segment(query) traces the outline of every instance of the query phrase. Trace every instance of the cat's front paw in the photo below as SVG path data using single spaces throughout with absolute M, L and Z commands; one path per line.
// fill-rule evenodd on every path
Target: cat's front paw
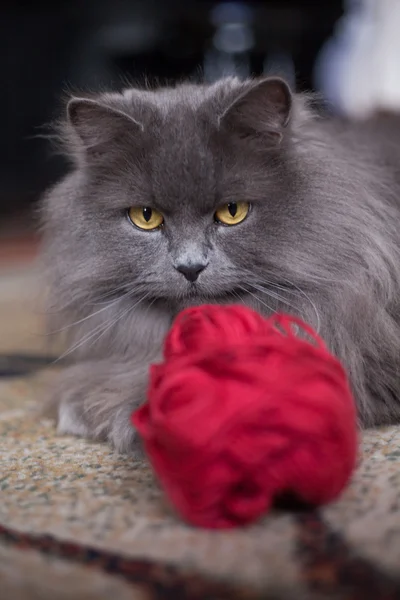
M 140 369 L 133 373 L 132 367 L 129 371 L 122 365 L 103 365 L 96 363 L 78 365 L 66 369 L 60 376 L 51 393 L 53 409 L 57 422 L 57 432 L 62 435 L 73 435 L 99 441 L 107 441 L 117 452 L 134 454 L 138 458 L 143 456 L 142 446 L 138 435 L 131 423 L 131 415 L 134 409 L 140 404 L 144 397 L 146 381 L 143 376 L 147 369 Z
M 140 437 L 131 422 L 131 417 L 134 407 L 130 403 L 126 406 L 122 406 L 120 409 L 115 415 L 110 425 L 111 425 L 107 435 L 107 439 L 109 443 L 117 452 L 122 453 L 134 454 L 135 458 L 144 458 L 144 452 Z
M 103 422 L 95 427 L 91 427 L 90 420 L 88 421 L 81 412 L 79 404 L 61 401 L 58 408 L 57 431 L 58 435 L 71 435 L 99 441 L 107 441 L 118 453 L 127 454 L 134 454 L 137 459 L 143 457 L 143 449 L 140 440 L 136 431 L 131 424 L 130 418 L 131 410 L 130 405 L 127 410 L 120 410 L 114 416 L 110 416 L 107 423 Z
M 61 401 L 58 408 L 57 433 L 61 435 L 72 435 L 84 437 L 90 437 L 89 427 L 85 423 L 75 404 Z

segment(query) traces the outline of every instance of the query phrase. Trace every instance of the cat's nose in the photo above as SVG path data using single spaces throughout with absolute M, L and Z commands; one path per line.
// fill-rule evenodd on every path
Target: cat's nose
M 175 267 L 189 282 L 195 282 L 198 278 L 200 274 L 207 266 L 206 264 L 195 263 L 197 264 L 180 264 Z

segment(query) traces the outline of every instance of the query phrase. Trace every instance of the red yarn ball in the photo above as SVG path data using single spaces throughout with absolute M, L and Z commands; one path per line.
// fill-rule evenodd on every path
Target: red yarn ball
M 319 505 L 335 499 L 345 487 L 355 466 L 357 455 L 356 411 L 344 369 L 309 326 L 296 318 L 280 315 L 265 319 L 255 312 L 242 306 L 206 306 L 187 309 L 178 316 L 165 341 L 164 362 L 151 367 L 148 401 L 132 415 L 132 422 L 142 437 L 146 451 L 163 488 L 180 515 L 192 524 L 209 528 L 226 528 L 252 522 L 269 509 L 282 494 L 289 493 L 308 505 Z M 311 342 L 298 336 L 299 329 Z

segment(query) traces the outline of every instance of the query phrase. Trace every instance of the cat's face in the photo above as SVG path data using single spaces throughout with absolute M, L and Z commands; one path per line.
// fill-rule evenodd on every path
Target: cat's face
M 93 287 L 132 290 L 147 297 L 183 300 L 210 299 L 255 292 L 253 285 L 265 285 L 271 278 L 282 283 L 280 273 L 290 261 L 297 239 L 293 222 L 302 218 L 301 206 L 295 200 L 302 182 L 289 161 L 284 159 L 286 145 L 282 133 L 290 120 L 291 92 L 281 80 L 270 79 L 255 83 L 228 82 L 215 88 L 187 87 L 156 94 L 129 92 L 122 96 L 113 95 L 94 100 L 71 100 L 69 107 L 69 124 L 78 155 L 79 190 L 67 209 L 70 216 L 70 246 L 75 245 L 76 255 Z

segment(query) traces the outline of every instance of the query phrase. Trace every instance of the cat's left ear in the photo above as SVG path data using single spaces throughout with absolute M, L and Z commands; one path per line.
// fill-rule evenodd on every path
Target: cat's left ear
M 79 141 L 80 145 L 87 155 L 101 156 L 104 152 L 109 154 L 112 142 L 120 142 L 125 139 L 133 144 L 140 137 L 145 127 L 138 121 L 128 114 L 121 108 L 109 106 L 96 99 L 78 98 L 72 98 L 67 105 L 67 121 L 74 131 Z
M 269 137 L 272 142 L 279 143 L 282 139 L 284 130 L 290 120 L 292 104 L 292 93 L 288 85 L 283 79 L 276 77 L 271 77 L 252 82 L 241 91 L 237 95 L 219 117 L 219 125 L 228 127 L 241 133 L 251 135 L 264 135 Z

